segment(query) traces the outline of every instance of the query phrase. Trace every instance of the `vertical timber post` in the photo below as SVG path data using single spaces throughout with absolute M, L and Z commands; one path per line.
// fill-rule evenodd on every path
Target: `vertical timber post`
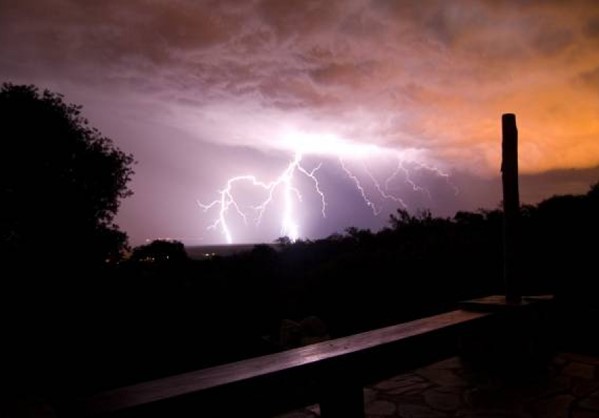
M 503 266 L 503 273 L 506 298 L 506 302 L 510 304 L 517 304 L 521 302 L 521 295 L 519 291 L 518 262 L 518 253 L 519 207 L 518 160 L 518 133 L 515 114 L 502 114 L 502 163 L 501 167 L 503 190 L 503 209 L 504 213 L 503 232 L 503 247 L 504 251 Z

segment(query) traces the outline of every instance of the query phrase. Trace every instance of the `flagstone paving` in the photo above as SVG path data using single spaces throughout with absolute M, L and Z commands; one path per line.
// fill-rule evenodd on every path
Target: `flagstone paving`
M 561 353 L 556 355 L 545 369 L 523 378 L 507 380 L 475 372 L 457 357 L 451 358 L 378 383 L 364 389 L 366 416 L 370 418 L 385 418 L 389 417 L 412 418 L 599 418 L 599 358 L 571 353 Z M 320 416 L 318 406 L 311 407 L 281 415 L 276 418 L 314 418 Z

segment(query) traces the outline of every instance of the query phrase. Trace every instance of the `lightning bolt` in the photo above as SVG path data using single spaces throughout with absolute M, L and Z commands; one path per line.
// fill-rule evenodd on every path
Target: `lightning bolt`
M 411 186 L 413 191 L 425 193 L 431 200 L 431 195 L 428 189 L 425 188 L 418 185 L 411 179 L 410 172 L 404 165 L 404 161 L 398 158 L 397 166 L 395 170 L 385 181 L 385 188 L 389 190 L 389 185 L 393 179 L 397 178 L 400 172 L 404 174 L 404 181 Z
M 303 154 L 330 155 L 336 154 L 340 167 L 359 193 L 365 204 L 376 217 L 382 213 L 384 201 L 390 201 L 396 203 L 408 210 L 408 205 L 391 186 L 401 178 L 415 192 L 426 194 L 431 200 L 431 192 L 417 183 L 412 176 L 413 171 L 424 170 L 444 179 L 456 194 L 460 192 L 451 182 L 448 174 L 433 166 L 403 158 L 404 154 L 386 149 L 348 144 L 335 137 L 325 136 L 318 138 L 302 135 L 291 136 L 296 151 L 293 158 L 277 178 L 269 182 L 265 182 L 250 174 L 233 177 L 227 180 L 224 188 L 218 191 L 218 198 L 207 204 L 197 201 L 204 212 L 217 211 L 216 220 L 207 228 L 220 231 L 228 244 L 232 244 L 234 239 L 228 219 L 232 216 L 237 216 L 246 224 L 252 222 L 259 226 L 267 210 L 275 200 L 281 199 L 280 228 L 281 235 L 293 241 L 297 240 L 301 234 L 299 223 L 296 218 L 296 204 L 304 199 L 299 189 L 294 184 L 298 176 L 308 179 L 313 185 L 313 190 L 320 198 L 320 210 L 322 217 L 326 217 L 327 202 L 317 176 L 323 163 L 308 171 L 302 164 Z M 376 157 L 396 158 L 397 162 L 389 176 L 381 183 L 362 158 L 369 155 Z M 261 190 L 264 196 L 257 205 L 243 207 L 236 198 L 236 187 L 243 187 Z M 348 162 L 344 160 L 343 155 L 362 161 L 361 169 L 353 172 Z M 377 168 L 380 176 L 381 169 L 385 169 L 385 164 Z
M 344 162 L 342 158 L 339 158 L 340 165 L 348 177 L 354 184 L 361 195 L 366 205 L 372 210 L 374 215 L 378 216 L 379 212 L 375 204 L 368 198 L 364 188 L 356 175 L 348 169 Z
M 454 184 L 451 182 L 450 175 L 449 173 L 444 172 L 437 167 L 432 166 L 424 164 L 420 164 L 422 167 L 430 171 L 435 173 L 438 176 L 444 178 L 447 185 L 453 189 L 455 195 L 457 196 L 460 192 L 459 188 Z
M 380 214 L 382 209 L 377 206 L 367 194 L 365 188 L 356 175 L 346 165 L 342 158 L 339 158 L 340 165 L 342 169 L 353 183 L 359 192 L 366 205 L 370 208 L 376 217 Z M 407 209 L 408 207 L 404 201 L 399 197 L 389 193 L 381 187 L 382 186 L 364 162 L 362 164 L 364 171 L 380 197 L 385 200 L 390 200 L 400 204 L 403 208 Z M 385 183 L 385 189 L 388 189 L 389 177 Z
M 372 181 L 377 191 L 384 199 L 391 200 L 395 202 L 400 204 L 406 210 L 408 207 L 403 200 L 399 197 L 388 193 L 381 188 L 380 184 L 369 169 L 367 165 L 364 162 L 364 167 L 365 171 L 369 177 Z
M 325 196 L 320 187 L 316 174 L 322 165 L 320 165 L 309 171 L 301 165 L 302 153 L 296 153 L 294 158 L 278 178 L 268 183 L 259 180 L 253 175 L 243 175 L 230 178 L 223 189 L 218 192 L 221 197 L 205 205 L 198 200 L 197 204 L 206 212 L 214 208 L 218 209 L 218 217 L 208 229 L 220 229 L 228 244 L 233 244 L 233 237 L 227 221 L 227 215 L 231 211 L 237 214 L 247 225 L 248 221 L 248 215 L 235 199 L 233 190 L 235 185 L 239 183 L 245 183 L 254 188 L 263 189 L 266 193 L 266 197 L 260 204 L 249 208 L 256 212 L 254 222 L 259 225 L 267 209 L 275 199 L 275 192 L 281 188 L 283 192 L 283 200 L 284 204 L 281 222 L 281 234 L 288 237 L 293 241 L 297 240 L 300 234 L 298 222 L 294 219 L 294 204 L 296 200 L 302 202 L 302 196 L 299 190 L 293 185 L 293 180 L 297 173 L 304 175 L 313 182 L 315 191 L 319 195 L 321 202 L 321 215 L 326 218 L 326 201 Z

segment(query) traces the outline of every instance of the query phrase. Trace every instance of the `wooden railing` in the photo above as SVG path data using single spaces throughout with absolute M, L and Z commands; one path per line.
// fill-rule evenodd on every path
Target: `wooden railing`
M 363 386 L 448 357 L 457 353 L 461 336 L 475 334 L 480 331 L 493 329 L 499 320 L 503 325 L 507 319 L 522 315 L 536 305 L 527 299 L 517 305 L 507 304 L 501 298 L 495 297 L 465 304 L 461 309 L 409 322 L 260 357 L 191 372 L 109 391 L 62 405 L 58 415 L 71 417 L 88 416 L 174 417 L 201 416 L 207 417 L 268 416 L 315 403 L 320 403 L 321 416 L 325 418 L 340 417 L 349 418 L 364 417 Z

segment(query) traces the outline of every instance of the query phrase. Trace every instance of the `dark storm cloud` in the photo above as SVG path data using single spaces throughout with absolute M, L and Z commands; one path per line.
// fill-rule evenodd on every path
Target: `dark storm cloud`
M 588 87 L 599 90 L 599 65 L 598 67 L 589 71 L 585 72 L 581 74 L 581 78 L 584 83 L 588 85 Z
M 595 39 L 599 39 L 599 16 L 594 16 L 587 20 L 587 21 L 584 27 L 584 34 L 589 37 Z
M 93 1 L 4 1 L 0 18 L 4 73 L 41 78 L 65 78 L 70 82 L 135 94 L 203 113 L 203 106 L 222 108 L 227 102 L 235 111 L 270 112 L 274 118 L 328 119 L 347 127 L 346 133 L 388 145 L 417 141 L 426 149 L 439 138 L 450 148 L 461 148 L 467 158 L 470 143 L 479 143 L 487 135 L 483 124 L 464 123 L 465 114 L 482 120 L 503 110 L 518 111 L 526 100 L 531 102 L 524 111 L 531 122 L 549 107 L 557 108 L 556 93 L 537 104 L 533 93 L 548 88 L 560 89 L 570 102 L 581 96 L 567 84 L 572 75 L 588 72 L 597 53 L 588 47 L 595 37 L 599 15 L 593 2 L 548 2 L 440 1 L 404 2 L 377 0 L 283 2 L 274 0 L 240 2 L 228 1 Z M 556 165 L 548 155 L 545 160 L 530 165 L 532 170 Z M 566 114 L 555 123 L 573 122 Z M 369 131 L 351 124 L 370 125 Z M 400 133 L 420 133 L 420 138 Z M 468 131 L 455 128 L 472 125 Z M 432 132 L 429 120 L 436 119 Z

